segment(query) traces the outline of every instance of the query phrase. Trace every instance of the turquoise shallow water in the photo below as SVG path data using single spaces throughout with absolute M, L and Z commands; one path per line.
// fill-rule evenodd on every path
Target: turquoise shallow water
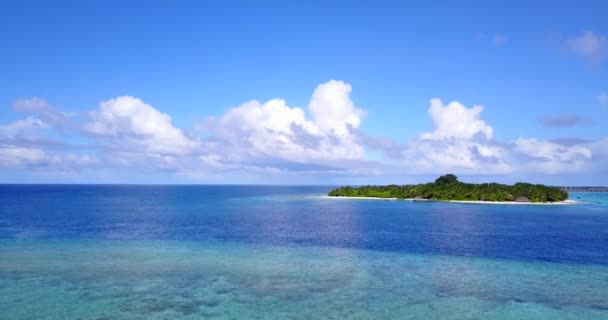
M 491 259 L 411 254 L 317 247 L 287 247 L 159 241 L 80 241 L 21 241 L 3 245 L 0 288 L 0 301 L 5 319 L 201 319 L 363 319 L 606 319 L 608 315 L 608 267 L 593 265 L 573 265 L 544 262 L 526 262 Z
M 604 207 L 608 206 L 608 193 L 604 192 L 573 192 L 568 194 L 571 200 L 578 201 L 583 204 L 594 205 L 599 208 L 600 207 Z
M 326 192 L 327 187 L 242 187 L 0 186 L 0 319 L 397 319 L 608 319 L 608 194 L 571 194 L 581 205 L 565 206 L 514 206 L 437 203 L 419 204 L 403 201 L 331 200 L 315 196 Z

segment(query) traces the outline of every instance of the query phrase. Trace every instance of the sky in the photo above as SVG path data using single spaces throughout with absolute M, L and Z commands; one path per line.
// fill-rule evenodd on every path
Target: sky
M 269 184 L 343 184 L 418 183 L 452 172 L 465 181 L 530 182 L 558 185 L 608 185 L 608 4 L 604 1 L 505 1 L 497 4 L 484 1 L 113 1 L 0 1 L 0 183 Z

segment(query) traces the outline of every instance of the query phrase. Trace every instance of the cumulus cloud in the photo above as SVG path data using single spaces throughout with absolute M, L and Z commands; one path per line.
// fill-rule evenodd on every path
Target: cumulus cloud
M 560 161 L 567 161 L 582 157 L 587 159 L 591 158 L 591 152 L 587 147 L 577 146 L 567 147 L 548 141 L 542 141 L 532 138 L 520 138 L 515 141 L 516 150 L 532 157 L 539 158 L 551 161 L 555 160 Z
M 74 116 L 73 129 L 61 132 L 65 121 L 53 121 L 53 116 L 66 114 L 52 108 L 45 100 L 38 98 L 20 100 L 13 105 L 15 111 L 28 114 L 25 118 L 0 126 L 0 167 L 5 169 L 67 171 L 91 167 L 112 169 L 117 168 L 150 170 L 193 179 L 211 179 L 215 182 L 232 175 L 232 182 L 261 182 L 273 175 L 275 183 L 286 177 L 327 181 L 327 177 L 370 177 L 453 172 L 459 174 L 478 174 L 537 173 L 550 174 L 605 170 L 608 159 L 608 139 L 594 141 L 571 138 L 546 140 L 524 137 L 511 141 L 500 141 L 494 138 L 494 130 L 483 117 L 484 106 L 467 106 L 455 100 L 446 104 L 437 98 L 431 100 L 427 110 L 432 128 L 410 140 L 399 141 L 363 132 L 361 128 L 365 113 L 351 99 L 352 86 L 342 81 L 331 80 L 316 86 L 306 107 L 291 106 L 283 99 L 273 99 L 263 102 L 252 100 L 231 108 L 216 117 L 207 118 L 198 128 L 198 138 L 175 126 L 170 116 L 134 97 L 123 96 L 101 102 L 98 107 L 89 111 L 84 118 Z M 565 127 L 580 124 L 581 120 L 575 116 L 559 115 L 538 120 L 549 126 Z M 50 144 L 32 133 L 63 140 L 66 145 Z M 83 145 L 70 144 L 75 140 Z
M 190 153 L 200 145 L 197 140 L 188 137 L 179 129 L 173 126 L 170 116 L 159 111 L 137 98 L 128 96 L 122 96 L 99 103 L 100 107 L 89 114 L 90 120 L 83 127 L 84 131 L 96 136 L 108 138 L 116 148 L 136 148 L 143 151 L 161 154 L 173 154 L 182 155 Z
M 357 143 L 353 132 L 360 124 L 363 111 L 355 107 L 350 97 L 351 86 L 341 81 L 330 81 L 321 85 L 314 91 L 308 110 L 314 119 L 309 118 L 303 108 L 288 106 L 283 99 L 273 99 L 266 102 L 250 101 L 229 110 L 220 117 L 207 120 L 204 127 L 207 133 L 205 138 L 198 138 L 187 135 L 180 129 L 174 126 L 170 117 L 135 97 L 123 96 L 101 102 L 98 109 L 90 111 L 84 123 L 78 124 L 79 131 L 70 133 L 86 133 L 92 148 L 101 151 L 103 164 L 109 167 L 147 168 L 183 172 L 192 172 L 209 170 L 222 171 L 246 170 L 258 172 L 278 170 L 313 171 L 340 171 L 343 166 L 357 167 L 351 162 L 364 159 L 364 148 Z M 23 167 L 56 167 L 69 162 L 67 157 L 50 156 L 41 149 L 34 148 L 19 150 L 12 148 L 3 153 L 13 155 Z M 1 127 L 0 133 L 22 132 L 28 127 L 54 128 L 55 123 L 49 124 L 32 116 Z M 14 104 L 16 111 L 41 114 L 51 109 L 45 100 L 38 98 L 20 100 Z M 17 157 L 17 151 L 32 157 L 28 163 L 25 157 Z M 333 162 L 341 161 L 341 166 L 334 168 Z M 22 138 L 19 143 L 25 146 Z M 38 155 L 36 162 L 33 155 Z M 7 142 L 17 142 L 13 139 Z
M 357 143 L 352 131 L 360 126 L 363 111 L 357 108 L 350 98 L 351 86 L 341 81 L 332 80 L 318 86 L 314 91 L 308 108 L 313 119 L 308 119 L 305 111 L 298 107 L 289 107 L 283 99 L 273 99 L 263 103 L 253 100 L 231 109 L 218 118 L 210 118 L 200 127 L 210 135 L 205 147 L 212 151 L 213 157 L 203 158 L 207 161 L 241 161 L 247 159 L 253 161 L 281 159 L 295 163 L 308 162 L 323 162 L 345 159 L 361 159 L 365 156 L 363 147 Z
M 433 125 L 433 131 L 421 134 L 419 138 L 406 143 L 401 154 L 402 158 L 414 172 L 432 173 L 445 172 L 469 173 L 482 170 L 488 174 L 504 173 L 513 170 L 507 161 L 507 152 L 503 146 L 493 140 L 493 128 L 486 123 L 480 116 L 484 106 L 478 105 L 469 108 L 456 100 L 444 105 L 440 99 L 436 98 L 431 100 L 428 112 Z
M 17 146 L 6 145 L 4 146 L 0 146 L 0 166 L 7 168 L 28 168 L 47 164 L 49 158 L 43 150 L 33 148 L 29 148 Z
M 592 159 L 592 151 L 587 147 L 580 145 L 565 146 L 549 141 L 542 141 L 532 138 L 520 138 L 514 141 L 516 151 L 531 158 L 527 163 L 532 169 L 552 173 L 567 171 L 574 171 L 582 169 L 585 161 Z
M 590 123 L 588 120 L 577 115 L 571 114 L 559 114 L 557 115 L 546 116 L 539 119 L 540 124 L 548 128 L 565 128 L 583 125 Z
M 483 106 L 479 105 L 468 108 L 456 100 L 445 105 L 440 99 L 436 98 L 431 100 L 431 105 L 428 112 L 432 120 L 434 128 L 433 132 L 422 134 L 421 139 L 436 140 L 452 138 L 459 139 L 471 139 L 475 137 L 487 139 L 491 139 L 493 135 L 493 129 L 480 118 L 480 115 L 483 110 Z
M 328 132 L 332 131 L 339 135 L 344 135 L 349 133 L 349 128 L 359 128 L 361 122 L 361 118 L 364 114 L 363 110 L 356 108 L 350 97 L 352 86 L 342 81 L 331 80 L 318 86 L 314 91 L 309 106 L 310 111 L 316 124 L 322 129 Z
M 583 32 L 580 36 L 566 39 L 566 45 L 567 51 L 586 59 L 596 62 L 602 60 L 605 56 L 608 44 L 608 37 L 598 34 L 588 30 Z
M 452 139 L 434 140 L 418 139 L 409 142 L 403 152 L 403 158 L 409 169 L 414 171 L 410 173 L 436 173 L 447 172 L 466 173 L 483 172 L 486 174 L 500 174 L 512 171 L 513 169 L 510 164 L 506 161 L 507 153 L 503 147 L 497 144 L 486 142 L 481 142 L 468 139 Z
M 55 108 L 45 99 L 38 97 L 30 97 L 32 98 L 18 99 L 12 105 L 15 112 L 29 115 L 29 118 L 35 118 L 44 123 L 48 129 L 51 127 L 57 131 L 66 132 L 75 130 L 75 126 L 76 126 L 70 118 L 71 113 L 63 112 Z
M 2 125 L 0 123 L 0 145 L 14 145 L 24 147 L 35 147 L 39 148 L 50 147 L 58 147 L 64 144 L 63 142 L 50 137 L 48 136 L 53 134 L 54 129 L 53 125 L 36 117 L 28 116 L 28 117 L 14 121 L 10 123 Z
M 0 125 L 0 136 L 9 136 L 13 135 L 18 132 L 26 130 L 35 129 L 45 129 L 50 127 L 43 121 L 39 119 L 31 117 L 27 117 L 27 118 L 15 121 L 9 124 L 5 125 Z
M 592 149 L 593 157 L 599 160 L 603 160 L 608 161 L 608 137 L 603 138 L 596 141 L 588 142 L 588 146 L 591 151 Z M 608 171 L 608 165 L 604 162 L 598 161 L 593 163 L 596 165 L 602 167 L 604 171 Z
M 457 101 L 445 105 L 438 99 L 432 99 L 429 112 L 434 128 L 432 132 L 422 134 L 419 139 L 412 140 L 405 145 L 402 156 L 411 167 L 417 171 L 433 173 L 444 172 L 472 173 L 481 172 L 485 174 L 503 174 L 511 172 L 535 172 L 554 173 L 579 171 L 589 166 L 593 153 L 592 148 L 583 145 L 588 141 L 570 139 L 561 143 L 530 138 L 519 138 L 514 141 L 500 142 L 493 139 L 493 128 L 482 119 L 483 106 L 474 106 L 469 108 Z M 582 121 L 575 117 L 557 117 L 543 120 L 553 126 L 564 126 L 575 125 Z
M 65 154 L 61 155 L 50 155 L 44 150 L 38 148 L 17 146 L 13 145 L 0 145 L 0 167 L 14 169 L 34 169 L 46 167 L 52 167 L 55 169 L 66 169 L 73 170 L 82 167 L 86 167 L 98 164 L 98 161 L 95 157 L 88 155 Z

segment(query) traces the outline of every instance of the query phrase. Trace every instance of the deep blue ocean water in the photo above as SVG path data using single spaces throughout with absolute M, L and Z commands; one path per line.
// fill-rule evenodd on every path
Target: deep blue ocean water
M 210 186 L 0 185 L 0 318 L 9 319 L 436 319 L 608 319 L 608 193 L 571 193 L 571 199 L 581 202 L 575 205 L 492 205 L 371 200 L 331 199 L 320 197 L 332 187 Z

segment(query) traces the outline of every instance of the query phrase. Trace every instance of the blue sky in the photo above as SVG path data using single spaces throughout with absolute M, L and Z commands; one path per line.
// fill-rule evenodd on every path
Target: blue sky
M 178 183 L 405 183 L 423 181 L 440 173 L 453 172 L 470 181 L 496 180 L 506 182 L 525 180 L 556 184 L 608 184 L 608 25 L 605 21 L 606 2 L 552 1 L 551 5 L 516 1 L 500 4 L 472 1 L 429 3 L 326 1 L 210 1 L 206 2 L 102 1 L 18 1 L 0 3 L 0 144 L 0 182 Z

